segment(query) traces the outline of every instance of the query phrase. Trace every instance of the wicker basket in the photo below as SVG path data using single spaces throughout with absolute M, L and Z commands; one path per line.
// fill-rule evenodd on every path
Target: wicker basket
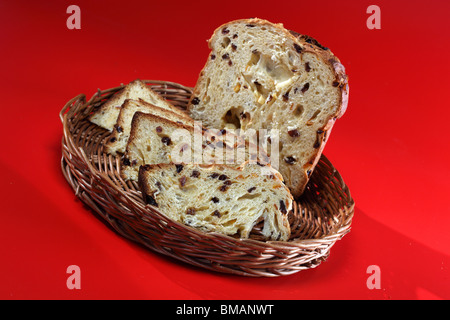
M 84 93 L 69 101 L 60 112 L 64 135 L 62 141 L 62 170 L 66 179 L 72 187 L 77 197 L 96 212 L 122 236 L 137 242 L 154 251 L 177 259 L 192 265 L 220 272 L 255 277 L 269 277 L 292 274 L 305 269 L 316 267 L 328 257 L 331 247 L 349 231 L 354 210 L 354 202 L 347 187 L 340 175 L 327 158 L 322 156 L 303 195 L 294 204 L 294 209 L 289 215 L 292 236 L 288 242 L 262 241 L 256 226 L 249 239 L 239 239 L 216 233 L 206 233 L 171 220 L 152 207 L 143 202 L 137 183 L 123 180 L 120 175 L 120 158 L 103 153 L 103 142 L 110 136 L 109 132 L 89 122 L 88 116 L 112 95 L 124 87 L 120 86 L 106 90 L 98 90 L 87 103 Z M 193 89 L 175 83 L 160 81 L 144 81 L 155 91 L 178 107 L 185 108 Z

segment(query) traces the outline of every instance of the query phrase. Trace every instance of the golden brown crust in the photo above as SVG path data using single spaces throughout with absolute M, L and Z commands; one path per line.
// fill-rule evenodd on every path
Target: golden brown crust
M 318 162 L 326 144 L 326 140 L 329 136 L 336 120 L 340 118 L 346 111 L 348 103 L 348 96 L 349 90 L 348 81 L 348 77 L 345 72 L 345 67 L 341 64 L 339 59 L 327 48 L 323 46 L 315 39 L 309 36 L 299 34 L 291 31 L 291 33 L 295 36 L 299 43 L 303 44 L 308 50 L 309 52 L 313 52 L 331 65 L 335 76 L 335 81 L 333 82 L 333 86 L 338 87 L 341 92 L 339 105 L 334 115 L 329 118 L 327 122 L 320 130 L 322 133 L 318 135 L 318 142 L 320 146 L 308 163 L 313 165 L 303 172 L 304 175 L 308 180 Z M 302 194 L 306 185 L 295 193 Z
M 123 94 L 126 89 L 126 86 L 125 86 L 117 92 L 112 96 L 104 103 L 93 113 L 89 116 L 89 119 L 92 123 L 95 118 L 96 117 L 103 112 L 107 111 L 109 108 L 109 104 L 114 102 L 115 101 Z
M 135 137 L 137 129 L 138 130 L 139 129 L 137 123 L 141 122 L 141 118 L 146 118 L 162 124 L 162 125 L 175 126 L 181 129 L 185 129 L 191 131 L 193 127 L 185 124 L 173 122 L 173 121 L 163 118 L 153 114 L 149 114 L 137 111 L 134 115 L 132 121 L 132 123 L 130 135 L 130 140 Z
M 105 144 L 105 150 L 108 154 L 113 151 L 115 146 L 118 142 L 119 134 L 119 130 L 122 129 L 117 126 L 125 122 L 124 111 L 130 104 L 135 103 L 133 99 L 126 99 L 122 105 L 122 107 L 118 117 L 117 122 L 113 129 L 110 140 Z M 188 123 L 193 123 L 193 119 L 188 116 L 187 114 L 183 115 L 184 114 L 177 113 L 169 109 L 162 108 L 147 102 L 140 98 L 139 99 L 139 104 L 146 108 L 150 110 L 155 110 L 158 114 L 162 114 L 168 116 L 166 117 L 179 118 L 181 121 L 176 123 Z M 144 111 L 140 113 L 145 113 Z M 152 112 L 146 112 L 151 113 Z

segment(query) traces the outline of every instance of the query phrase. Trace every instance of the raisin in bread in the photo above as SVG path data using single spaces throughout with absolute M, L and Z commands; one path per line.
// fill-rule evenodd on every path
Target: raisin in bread
M 136 112 L 150 113 L 175 122 L 183 124 L 184 123 L 193 125 L 194 121 L 186 115 L 182 115 L 160 107 L 148 103 L 141 99 L 138 100 L 140 101 L 128 99 L 122 104 L 122 106 L 111 136 L 105 146 L 105 152 L 115 155 L 118 153 L 124 153 L 125 151 L 128 140 L 131 130 L 132 118 Z
M 258 163 L 264 165 L 270 162 L 265 152 L 242 139 L 223 130 L 208 130 L 195 122 L 193 126 L 187 123 L 183 124 L 177 123 L 155 115 L 143 113 L 138 111 L 134 115 L 132 120 L 131 129 L 121 167 L 121 175 L 126 180 L 137 181 L 139 167 L 145 164 L 172 163 L 225 164 L 235 167 L 242 165 L 246 161 Z
M 194 119 L 203 121 L 206 126 L 217 128 L 233 127 L 243 130 L 254 129 L 271 129 L 279 134 L 277 166 L 272 157 L 273 166 L 281 172 L 287 185 L 295 196 L 301 195 L 329 137 L 332 128 L 335 122 L 346 111 L 348 92 L 347 77 L 343 66 L 330 50 L 322 46 L 315 39 L 288 31 L 280 24 L 273 24 L 259 18 L 233 21 L 221 26 L 214 33 L 209 41 L 211 52 L 198 80 L 188 106 L 188 111 Z M 269 146 L 271 141 L 270 134 L 260 138 L 267 139 Z
M 189 164 L 183 165 L 167 164 L 143 165 L 139 171 L 139 184 L 145 201 L 154 206 L 158 207 L 159 211 L 171 219 L 202 230 L 208 232 L 216 232 L 246 239 L 255 225 L 264 220 L 262 234 L 268 240 L 288 240 L 290 235 L 290 228 L 288 220 L 288 213 L 292 208 L 292 196 L 283 182 L 280 174 L 275 169 L 270 169 L 270 175 L 261 175 L 261 167 L 255 164 L 244 165 L 240 168 L 234 168 L 224 165 L 201 165 Z
M 132 99 L 137 100 L 140 98 L 152 104 L 179 114 L 184 116 L 184 112 L 174 106 L 165 100 L 142 81 L 138 79 L 131 82 L 118 92 L 112 96 L 93 113 L 90 117 L 91 122 L 110 131 L 112 131 L 119 115 L 123 102 L 127 99 Z

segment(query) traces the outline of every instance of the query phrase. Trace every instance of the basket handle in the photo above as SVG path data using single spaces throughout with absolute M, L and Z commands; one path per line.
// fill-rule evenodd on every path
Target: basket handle
M 73 106 L 73 104 L 79 101 L 83 102 L 83 104 L 86 100 L 86 95 L 84 94 L 79 94 L 79 95 L 73 98 L 67 102 L 60 112 L 59 115 L 61 122 L 65 121 L 64 120 L 64 115 L 71 106 Z

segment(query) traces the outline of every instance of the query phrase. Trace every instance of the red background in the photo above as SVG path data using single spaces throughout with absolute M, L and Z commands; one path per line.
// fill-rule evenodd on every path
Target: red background
M 444 1 L 279 1 L 83 1 L 0 1 L 0 91 L 1 95 L 0 156 L 0 298 L 5 299 L 450 299 L 449 136 L 447 126 L 450 115 L 449 100 L 449 22 L 450 2 Z M 352 231 L 333 247 L 329 259 L 317 268 L 278 278 L 256 279 L 212 273 L 185 265 L 154 253 L 118 236 L 76 199 L 60 170 L 62 126 L 57 115 L 66 102 L 80 93 L 94 94 L 98 88 L 105 89 L 139 78 L 165 80 L 193 86 L 208 54 L 206 42 L 215 28 L 228 21 L 247 17 L 257 17 L 284 23 L 285 27 L 314 37 L 334 52 L 346 67 L 349 76 L 350 96 L 347 113 L 336 125 L 324 152 L 344 177 L 356 202 Z M 81 30 L 68 30 L 66 7 L 76 3 L 81 9 Z M 376 3 L 381 9 L 381 30 L 368 30 L 366 7 Z M 81 268 L 81 290 L 68 290 L 66 268 L 73 263 Z M 380 266 L 381 288 L 370 290 L 366 285 L 369 265 Z

